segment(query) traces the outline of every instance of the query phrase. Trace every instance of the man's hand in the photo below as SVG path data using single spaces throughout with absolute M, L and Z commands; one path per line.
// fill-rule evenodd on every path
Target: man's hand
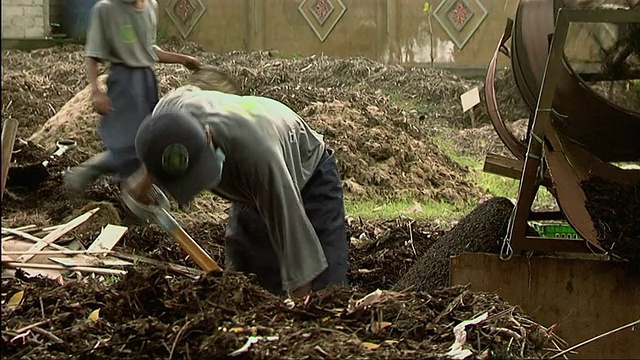
M 153 200 L 149 195 L 149 189 L 153 183 L 153 178 L 149 175 L 144 166 L 143 166 L 123 182 L 122 191 L 128 192 L 135 200 L 144 205 L 156 205 Z
M 200 69 L 201 65 L 199 61 L 195 58 L 190 56 L 184 55 L 184 58 L 181 63 L 190 70 L 196 70 Z
M 113 106 L 109 97 L 103 91 L 97 90 L 92 93 L 92 104 L 95 111 L 100 115 L 105 116 L 113 110 Z
M 312 284 L 308 283 L 290 292 L 290 296 L 294 299 L 300 299 L 306 297 L 306 296 L 311 294 L 312 288 Z

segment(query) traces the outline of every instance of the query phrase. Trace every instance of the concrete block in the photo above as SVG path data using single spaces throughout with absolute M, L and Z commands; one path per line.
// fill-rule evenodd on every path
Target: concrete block
M 30 17 L 44 17 L 44 8 L 42 5 L 38 6 L 31 5 L 33 6 L 25 7 L 24 10 L 24 15 Z
M 34 26 L 39 26 L 44 28 L 45 24 L 45 18 L 43 17 L 33 17 L 33 20 Z
M 32 27 L 24 29 L 24 37 L 27 38 L 41 38 L 45 36 L 44 31 L 44 27 L 42 26 L 38 26 L 40 27 Z
M 23 7 L 14 5 L 5 5 L 7 6 L 2 6 L 2 17 L 3 21 L 1 22 L 5 23 L 5 19 L 10 20 L 16 17 L 25 15 L 24 14 Z
M 17 16 L 11 19 L 11 26 L 18 27 L 23 29 L 31 27 L 35 26 L 34 25 L 33 18 L 22 15 L 23 16 Z
M 38 6 L 44 6 L 45 4 L 44 0 L 31 0 L 33 4 L 33 5 Z
M 2 30 L 2 38 L 24 38 L 24 29 L 16 27 L 9 26 L 5 27 L 3 25 Z

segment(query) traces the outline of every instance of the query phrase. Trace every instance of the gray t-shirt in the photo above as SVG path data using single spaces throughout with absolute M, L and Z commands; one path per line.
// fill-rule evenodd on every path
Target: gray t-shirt
M 114 64 L 121 64 L 131 67 L 151 67 L 158 59 L 153 47 L 156 41 L 156 37 L 158 14 L 158 5 L 156 0 L 146 0 L 143 9 L 137 9 L 121 0 L 100 0 L 92 8 L 85 46 L 85 53 L 87 57 L 96 58 Z
M 325 151 L 325 146 L 322 136 L 313 130 L 293 111 L 283 104 L 269 98 L 233 95 L 214 91 L 205 91 L 193 86 L 184 86 L 166 94 L 155 107 L 154 113 L 179 110 L 186 111 L 210 127 L 215 143 L 224 150 L 226 157 L 221 181 L 215 192 L 221 196 L 230 200 L 254 204 L 266 222 L 274 248 L 279 257 L 283 290 L 290 291 L 310 282 L 328 267 L 318 236 L 306 214 L 301 196 L 301 190 L 313 174 Z

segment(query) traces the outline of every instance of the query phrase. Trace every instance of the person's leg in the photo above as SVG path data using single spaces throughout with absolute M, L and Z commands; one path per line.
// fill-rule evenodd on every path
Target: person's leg
M 278 257 L 274 250 L 269 237 L 267 226 L 256 208 L 250 205 L 235 202 L 231 207 L 225 235 L 225 266 L 232 271 L 255 274 L 260 285 L 269 291 L 277 295 L 285 295 L 282 286 Z
M 151 69 L 142 68 L 134 69 L 119 65 L 114 65 L 111 70 L 107 82 L 107 93 L 113 105 L 113 109 L 108 115 L 101 118 L 98 129 L 98 133 L 108 151 L 96 156 L 73 169 L 65 175 L 65 184 L 74 190 L 80 191 L 101 176 L 113 173 L 117 174 L 120 180 L 129 176 L 138 169 L 140 165 L 135 149 L 135 136 L 141 123 L 153 110 L 158 101 L 157 84 L 155 76 Z
M 325 254 L 329 267 L 313 281 L 313 290 L 318 290 L 331 285 L 346 285 L 348 268 L 348 239 L 346 231 L 344 205 L 341 183 L 335 159 L 335 153 L 332 149 L 327 152 L 302 191 L 302 197 L 307 215 L 315 230 Z

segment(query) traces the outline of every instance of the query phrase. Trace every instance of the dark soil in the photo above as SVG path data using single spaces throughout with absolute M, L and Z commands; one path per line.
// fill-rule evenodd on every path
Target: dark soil
M 588 180 L 583 182 L 581 186 L 587 198 L 586 207 L 591 216 L 598 234 L 598 241 L 607 249 L 613 253 L 629 261 L 630 268 L 640 270 L 640 182 L 630 185 L 623 185 L 598 177 L 592 177 Z
M 62 286 L 51 281 L 27 279 L 23 276 L 2 281 L 3 302 L 19 291 L 24 291 L 24 301 L 16 309 L 2 306 L 2 345 L 4 358 L 53 359 L 64 357 L 100 359 L 123 358 L 228 358 L 229 353 L 241 347 L 250 336 L 278 336 L 278 341 L 254 344 L 247 354 L 236 358 L 271 359 L 317 357 L 329 358 L 406 359 L 442 357 L 454 341 L 453 326 L 487 311 L 491 319 L 480 325 L 468 327 L 469 345 L 476 357 L 541 357 L 549 345 L 546 330 L 524 316 L 519 309 L 508 304 L 494 295 L 470 292 L 463 288 L 447 288 L 427 293 L 384 294 L 382 303 L 350 313 L 345 308 L 371 291 L 390 288 L 441 235 L 443 231 L 428 223 L 398 220 L 378 222 L 349 222 L 348 231 L 352 240 L 349 275 L 352 288 L 329 289 L 313 294 L 307 303 L 289 310 L 282 299 L 274 297 L 256 285 L 249 277 L 229 273 L 222 277 L 206 277 L 197 281 L 167 270 L 169 263 L 196 267 L 193 263 L 170 237 L 155 226 L 130 226 L 128 232 L 114 250 L 143 256 L 166 263 L 160 267 L 144 263 L 134 266 L 126 277 L 107 280 L 103 277 L 88 276 L 77 280 L 67 279 Z M 126 216 L 117 198 L 117 188 L 104 180 L 92 187 L 84 197 L 63 194 L 58 174 L 41 184 L 37 192 L 14 186 L 12 196 L 3 200 L 3 221 L 22 216 L 20 226 L 36 222 L 28 220 L 35 213 L 46 216 L 49 224 L 58 224 L 75 212 L 87 210 L 88 201 L 107 203 Z M 191 222 L 185 228 L 220 264 L 224 264 L 223 223 Z M 96 237 L 97 228 L 80 226 L 72 235 L 87 247 Z M 87 315 L 100 308 L 100 319 L 95 322 L 87 320 Z M 32 325 L 28 331 L 20 329 Z
M 417 291 L 428 291 L 447 286 L 449 281 L 449 263 L 450 257 L 466 252 L 473 253 L 497 253 L 500 248 L 500 241 L 506 233 L 509 217 L 514 207 L 513 203 L 505 198 L 493 198 L 477 206 L 473 211 L 460 220 L 458 224 L 439 239 L 425 252 L 393 288 L 397 290 L 411 289 Z
M 314 294 L 308 301 L 290 309 L 282 300 L 261 289 L 253 280 L 241 275 L 227 274 L 221 277 L 206 276 L 198 280 L 188 279 L 146 267 L 138 267 L 110 286 L 95 278 L 72 281 L 63 286 L 47 280 L 2 280 L 3 302 L 18 291 L 24 291 L 23 302 L 15 308 L 2 307 L 2 346 L 4 359 L 51 359 L 66 358 L 105 359 L 123 358 L 142 359 L 172 358 L 177 359 L 222 359 L 243 346 L 250 336 L 276 336 L 275 341 L 261 341 L 251 346 L 247 353 L 235 358 L 268 359 L 297 359 L 304 358 L 411 359 L 442 358 L 454 341 L 453 326 L 487 311 L 489 319 L 479 325 L 467 327 L 468 337 L 467 348 L 471 349 L 475 358 L 510 358 L 514 357 L 539 358 L 547 353 L 543 348 L 552 345 L 546 330 L 529 319 L 517 308 L 490 294 L 470 292 L 462 286 L 425 293 L 380 293 L 372 306 L 356 308 L 354 302 L 364 296 L 367 292 L 342 288 L 329 289 Z M 88 320 L 88 315 L 99 308 L 99 317 L 96 321 Z M 30 331 L 20 329 L 32 325 Z

